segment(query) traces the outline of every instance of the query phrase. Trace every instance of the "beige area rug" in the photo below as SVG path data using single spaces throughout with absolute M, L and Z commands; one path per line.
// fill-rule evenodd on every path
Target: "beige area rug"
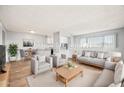
M 102 70 L 87 66 L 83 65 L 82 66 L 84 70 L 83 75 L 83 77 L 80 76 L 82 75 L 79 75 L 73 79 L 68 83 L 68 87 L 91 87 L 96 80 L 99 76 Z M 56 75 L 54 71 L 49 71 L 42 73 L 38 75 L 34 78 L 33 79 L 33 75 L 28 77 L 27 76 L 27 81 L 30 87 L 64 87 L 64 84 L 60 81 L 56 81 Z

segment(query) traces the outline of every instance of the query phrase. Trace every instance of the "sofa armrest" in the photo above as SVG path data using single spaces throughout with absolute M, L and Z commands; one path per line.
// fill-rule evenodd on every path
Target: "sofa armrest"
M 32 57 L 31 63 L 31 67 L 32 73 L 36 75 L 37 73 L 38 75 L 38 65 L 39 63 L 37 59 L 33 58 Z
M 46 62 L 49 63 L 51 68 L 53 67 L 53 64 L 52 57 L 46 57 Z
M 105 61 L 104 69 L 105 68 L 106 69 L 113 70 L 114 72 L 116 64 L 115 62 Z

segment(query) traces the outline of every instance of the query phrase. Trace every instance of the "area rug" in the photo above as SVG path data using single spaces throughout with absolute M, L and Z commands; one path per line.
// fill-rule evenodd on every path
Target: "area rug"
M 64 87 L 64 84 L 60 81 L 56 81 L 56 75 L 54 71 L 48 71 L 43 73 L 42 73 L 38 75 L 34 78 L 33 79 L 33 75 L 32 75 L 28 77 L 27 76 L 27 81 L 30 87 Z M 90 69 L 88 68 L 82 68 L 84 69 L 83 72 L 83 77 L 80 76 L 82 75 L 79 75 L 73 79 L 68 83 L 68 87 L 91 87 L 99 76 L 101 72 L 101 70 Z

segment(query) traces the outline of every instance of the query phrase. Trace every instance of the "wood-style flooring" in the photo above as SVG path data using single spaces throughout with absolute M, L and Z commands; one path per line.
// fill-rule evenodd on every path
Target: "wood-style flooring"
M 7 87 L 9 84 L 9 76 L 10 72 L 9 74 L 10 68 L 10 64 L 6 64 L 5 67 L 5 69 L 6 73 L 0 73 L 0 87 Z
M 9 83 L 9 87 L 28 87 L 28 82 L 27 84 L 26 77 L 30 75 L 31 75 L 31 62 L 29 61 L 19 61 L 17 62 L 11 62 L 10 74 Z
M 31 61 L 30 60 L 26 61 L 20 60 L 22 61 L 12 62 L 8 63 L 10 64 L 6 64 L 6 67 L 7 73 L 3 74 L 0 74 L 0 87 L 2 86 L 6 87 L 4 86 L 13 87 L 28 87 L 28 84 L 26 80 L 27 76 L 30 76 L 32 74 L 31 71 Z M 88 69 L 93 69 L 100 70 L 93 67 L 86 65 L 85 67 L 90 68 Z M 84 65 L 83 63 L 82 66 Z

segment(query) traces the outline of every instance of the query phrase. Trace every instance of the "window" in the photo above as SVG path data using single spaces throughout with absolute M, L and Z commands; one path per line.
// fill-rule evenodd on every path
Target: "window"
M 94 37 L 96 36 L 92 37 L 90 37 L 84 38 L 86 37 L 79 38 L 81 37 L 76 37 L 75 40 L 74 44 L 76 48 L 116 48 L 116 34 L 113 34 L 109 35 L 100 36 Z
M 92 38 L 88 38 L 87 46 L 90 48 L 93 47 L 91 48 L 102 47 L 103 45 L 103 37 L 90 37 Z
M 116 46 L 116 36 L 114 35 L 106 35 L 108 36 L 104 36 L 104 48 L 115 48 Z
M 87 38 L 81 38 L 80 43 L 81 47 L 80 45 L 81 48 L 85 48 L 87 44 L 86 39 Z

